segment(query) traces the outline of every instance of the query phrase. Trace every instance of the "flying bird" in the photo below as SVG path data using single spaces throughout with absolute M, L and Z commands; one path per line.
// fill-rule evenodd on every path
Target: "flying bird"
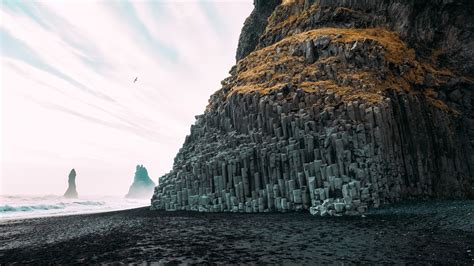
M 133 82 L 134 84 L 138 79 L 138 77 L 136 77 Z

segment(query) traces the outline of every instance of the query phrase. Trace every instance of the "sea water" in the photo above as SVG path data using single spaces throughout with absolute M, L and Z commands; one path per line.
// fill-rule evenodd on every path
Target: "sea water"
M 115 196 L 86 196 L 75 199 L 68 199 L 62 196 L 53 195 L 37 196 L 4 196 L 0 195 L 0 221 L 5 220 L 30 218 L 51 216 L 93 213 L 128 209 L 147 206 L 150 206 L 150 199 L 131 199 Z

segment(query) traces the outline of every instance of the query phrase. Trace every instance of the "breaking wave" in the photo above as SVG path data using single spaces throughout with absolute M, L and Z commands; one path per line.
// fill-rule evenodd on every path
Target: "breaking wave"
M 50 205 L 38 204 L 40 205 L 32 205 L 20 206 L 0 205 L 0 212 L 14 212 L 18 211 L 22 212 L 40 210 L 59 209 L 64 209 L 65 205 L 64 204 Z
M 68 199 L 61 196 L 50 195 L 42 196 L 20 196 L 16 195 L 12 196 L 6 196 L 0 195 L 0 220 L 17 219 L 38 217 L 75 214 L 100 212 L 127 209 L 139 207 L 149 206 L 149 199 L 144 200 L 126 199 L 122 197 L 88 197 L 76 199 Z
M 85 201 L 81 202 L 74 202 L 74 204 L 86 205 L 95 206 L 105 205 L 107 203 L 100 201 Z

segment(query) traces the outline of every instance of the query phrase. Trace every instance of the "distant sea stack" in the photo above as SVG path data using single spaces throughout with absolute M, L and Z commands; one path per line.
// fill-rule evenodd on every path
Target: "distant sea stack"
M 154 190 L 155 184 L 150 178 L 148 175 L 147 169 L 141 165 L 137 165 L 133 183 L 130 188 L 128 194 L 125 196 L 128 198 L 148 198 L 152 195 Z
M 78 194 L 76 190 L 76 182 L 75 184 L 76 173 L 75 169 L 72 169 L 70 172 L 68 179 L 68 188 L 64 195 L 64 197 L 69 198 L 77 198 L 78 196 Z
M 243 26 L 236 55 L 237 61 L 210 100 L 203 114 L 198 116 L 176 157 L 171 171 L 160 178 L 151 203 L 151 209 L 176 210 L 246 212 L 292 211 L 307 210 L 318 215 L 360 214 L 371 208 L 407 199 L 466 198 L 473 195 L 474 172 L 474 38 L 472 21 L 474 1 L 470 0 L 283 0 L 254 0 L 255 8 Z

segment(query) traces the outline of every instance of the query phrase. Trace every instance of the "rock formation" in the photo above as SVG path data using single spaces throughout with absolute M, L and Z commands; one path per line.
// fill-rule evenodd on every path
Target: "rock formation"
M 154 190 L 155 184 L 150 178 L 148 175 L 147 169 L 141 165 L 137 165 L 133 183 L 132 184 L 126 196 L 128 198 L 148 198 L 152 195 Z
M 313 214 L 332 215 L 363 213 L 367 208 L 411 198 L 460 198 L 472 195 L 474 180 L 474 78 L 473 2 L 469 0 L 336 0 L 274 1 L 256 0 L 254 10 L 245 23 L 240 38 L 236 57 L 238 61 L 230 71 L 230 76 L 222 81 L 222 88 L 212 95 L 204 114 L 199 115 L 177 156 L 172 171 L 160 178 L 152 199 L 151 209 L 178 210 L 251 212 L 310 210 Z M 264 31 L 257 24 L 265 26 Z
M 72 169 L 69 174 L 68 179 L 68 186 L 67 190 L 64 195 L 64 197 L 69 198 L 77 198 L 78 196 L 78 194 L 76 190 L 76 182 L 75 184 L 76 173 L 75 169 Z
M 255 2 L 255 8 L 245 22 L 242 30 L 246 34 L 241 34 L 239 40 L 239 45 L 237 49 L 236 56 L 237 61 L 245 57 L 254 50 L 258 43 L 259 36 L 263 33 L 266 27 L 268 18 L 272 13 L 275 8 L 281 2 L 278 0 L 269 0 L 265 1 L 259 1 Z

